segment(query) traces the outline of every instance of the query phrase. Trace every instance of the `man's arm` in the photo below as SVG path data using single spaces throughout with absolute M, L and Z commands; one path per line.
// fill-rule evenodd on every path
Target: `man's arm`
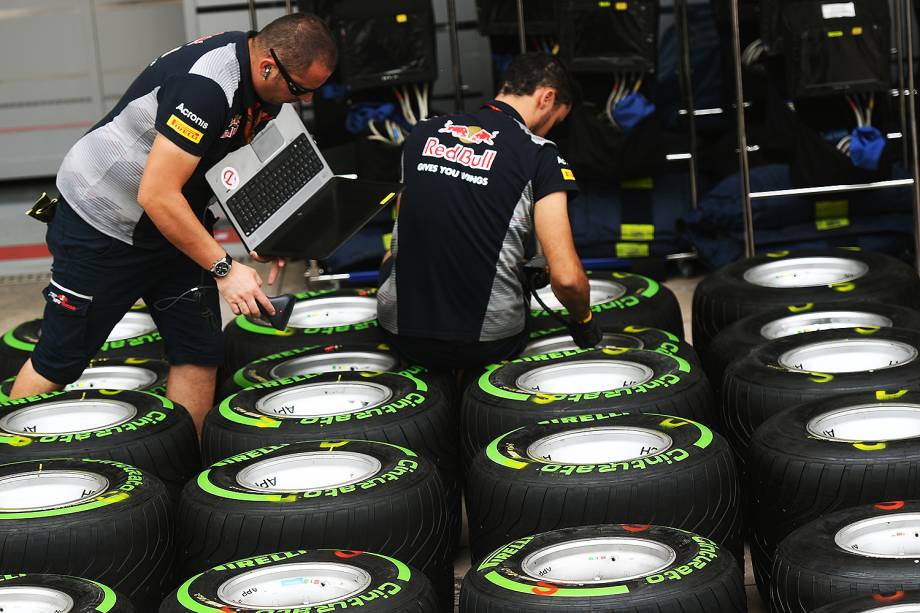
M 182 188 L 194 172 L 201 158 L 182 149 L 159 133 L 155 139 L 147 159 L 138 194 L 139 203 L 165 238 L 205 270 L 224 255 L 225 251 L 196 217 L 182 192 Z M 217 280 L 218 289 L 235 314 L 259 315 L 258 301 L 272 314 L 274 309 L 260 288 L 261 279 L 255 270 L 238 262 L 234 262 L 228 275 Z
M 588 281 L 575 249 L 568 213 L 568 201 L 566 193 L 561 191 L 549 194 L 536 202 L 534 214 L 536 235 L 547 261 L 553 293 L 567 309 L 575 321 L 582 322 L 590 316 L 590 293 Z

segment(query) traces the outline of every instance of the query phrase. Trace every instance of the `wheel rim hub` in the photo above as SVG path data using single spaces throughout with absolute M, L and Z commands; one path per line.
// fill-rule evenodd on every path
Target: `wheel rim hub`
M 369 573 L 354 566 L 336 563 L 307 562 L 250 571 L 225 582 L 218 587 L 218 597 L 222 602 L 254 610 L 268 608 L 291 609 L 304 606 L 317 606 L 342 600 L 359 594 L 370 586 L 372 579 Z
M 0 588 L 0 610 L 4 613 L 68 613 L 73 609 L 74 603 L 71 597 L 63 592 L 54 589 L 37 586 L 12 586 Z
M 835 536 L 837 546 L 853 554 L 875 558 L 911 559 L 920 557 L 920 513 L 903 513 L 872 518 L 853 523 L 841 529 Z
M 314 299 L 299 302 L 294 305 L 288 326 L 292 328 L 320 328 L 353 325 L 372 321 L 377 318 L 376 299 L 372 297 L 349 297 L 345 296 Z
M 570 335 L 563 334 L 542 339 L 529 343 L 522 352 L 520 356 L 529 356 L 578 349 Z M 613 333 L 604 333 L 598 347 L 626 347 L 632 349 L 644 349 L 644 343 L 635 337 Z
M 755 285 L 772 288 L 800 288 L 826 286 L 836 283 L 851 281 L 863 276 L 870 270 L 867 264 L 852 259 L 835 257 L 806 257 L 804 258 L 795 258 L 762 264 L 746 271 L 743 276 L 744 280 Z
M 240 471 L 237 475 L 238 484 L 253 491 L 266 492 L 300 492 L 342 487 L 363 481 L 380 472 L 382 466 L 379 460 L 367 454 L 337 451 L 296 453 L 260 461 Z
M 850 311 L 834 311 L 831 312 L 810 313 L 795 315 L 776 320 L 765 325 L 761 329 L 761 336 L 770 340 L 802 333 L 807 333 L 831 329 L 867 327 L 890 327 L 894 324 L 889 318 L 871 313 Z
M 583 465 L 622 462 L 648 457 L 665 451 L 672 446 L 672 439 L 663 433 L 648 429 L 633 427 L 605 427 L 603 428 L 588 428 L 555 434 L 539 439 L 528 447 L 527 455 L 534 460 L 559 464 Z
M 634 386 L 650 381 L 654 374 L 651 368 L 639 363 L 616 360 L 586 360 L 542 367 L 521 375 L 516 382 L 520 389 L 538 393 L 556 394 L 589 393 Z
M 626 294 L 626 288 L 622 285 L 618 283 L 604 280 L 589 279 L 590 293 L 590 305 L 594 306 L 612 301 L 620 298 Z M 537 290 L 537 294 L 550 310 L 556 311 L 563 310 L 565 307 L 556 297 L 549 285 L 545 287 Z M 539 309 L 540 305 L 537 303 L 532 306 Z
M 140 390 L 151 386 L 157 381 L 157 374 L 153 371 L 145 368 L 130 366 L 99 366 L 86 369 L 78 380 L 66 386 L 65 391 L 92 389 L 125 390 Z
M 124 316 L 115 326 L 107 339 L 108 342 L 117 341 L 144 335 L 150 334 L 156 331 L 156 326 L 150 314 L 143 312 L 128 312 Z
M 615 537 L 608 538 L 583 539 L 546 547 L 526 557 L 522 565 L 524 572 L 534 578 L 556 584 L 596 584 L 629 580 L 657 573 L 666 568 L 676 559 L 676 553 L 668 546 L 652 540 Z
M 914 604 L 891 605 L 865 610 L 865 613 L 920 613 L 920 603 Z
M 334 353 L 300 357 L 288 360 L 274 367 L 270 372 L 271 378 L 288 378 L 296 375 L 317 374 L 331 372 L 370 371 L 372 372 L 386 372 L 395 368 L 398 362 L 392 355 L 380 352 L 340 352 Z
M 135 418 L 138 410 L 130 404 L 115 400 L 95 399 L 91 401 L 67 400 L 44 403 L 14 411 L 0 419 L 0 429 L 9 433 L 31 436 L 44 436 L 72 434 L 100 430 L 121 425 Z
M 376 383 L 359 381 L 347 381 L 345 382 L 328 382 L 307 384 L 271 394 L 257 401 L 256 410 L 261 413 L 275 417 L 294 419 L 310 417 L 322 417 L 346 414 L 376 407 L 387 402 L 392 396 L 392 390 L 385 386 Z
M 916 348 L 901 341 L 868 339 L 843 339 L 808 344 L 786 352 L 779 357 L 779 364 L 788 369 L 801 371 L 827 373 L 842 373 L 865 372 L 895 367 L 915 360 L 919 354 Z
M 828 412 L 816 417 L 809 421 L 806 427 L 810 435 L 826 440 L 850 443 L 865 441 L 894 441 L 920 437 L 920 405 L 912 404 L 867 404 L 848 407 Z
M 89 501 L 107 490 L 109 486 L 108 480 L 101 475 L 84 471 L 50 470 L 21 473 L 0 478 L 0 509 L 4 512 L 32 511 L 50 508 L 73 506 Z

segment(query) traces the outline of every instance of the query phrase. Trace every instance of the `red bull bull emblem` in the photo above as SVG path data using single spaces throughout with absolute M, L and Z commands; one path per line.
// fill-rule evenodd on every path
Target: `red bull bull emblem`
M 478 126 L 473 126 L 455 125 L 451 120 L 447 120 L 443 128 L 439 129 L 439 133 L 449 134 L 455 137 L 465 144 L 486 144 L 491 146 L 495 145 L 494 139 L 499 133 L 499 131 L 492 132 L 484 129 Z

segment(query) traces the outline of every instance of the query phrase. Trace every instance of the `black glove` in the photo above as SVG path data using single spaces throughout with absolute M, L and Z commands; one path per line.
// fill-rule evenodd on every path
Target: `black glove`
M 602 334 L 599 326 L 592 313 L 590 319 L 586 322 L 579 322 L 572 320 L 570 324 L 570 329 L 573 340 L 581 349 L 587 349 L 596 347 L 602 341 Z

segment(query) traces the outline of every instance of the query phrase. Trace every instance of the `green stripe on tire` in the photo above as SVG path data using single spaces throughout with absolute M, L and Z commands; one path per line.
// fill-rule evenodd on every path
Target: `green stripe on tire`
M 14 329 L 10 329 L 3 335 L 3 342 L 14 349 L 29 352 L 34 351 L 35 345 L 31 343 L 27 343 L 17 338 L 14 334 Z
M 483 578 L 501 588 L 519 593 L 550 597 L 577 597 L 584 598 L 598 596 L 613 596 L 630 593 L 627 585 L 618 585 L 606 587 L 590 588 L 559 588 L 551 586 L 555 590 L 551 592 L 541 592 L 541 587 L 537 585 L 517 582 L 509 579 L 495 571 L 491 571 Z
M 117 602 L 117 597 L 113 590 L 107 586 L 97 582 L 91 581 L 102 590 L 104 596 L 102 602 L 94 610 L 100 613 L 106 613 L 110 612 Z

